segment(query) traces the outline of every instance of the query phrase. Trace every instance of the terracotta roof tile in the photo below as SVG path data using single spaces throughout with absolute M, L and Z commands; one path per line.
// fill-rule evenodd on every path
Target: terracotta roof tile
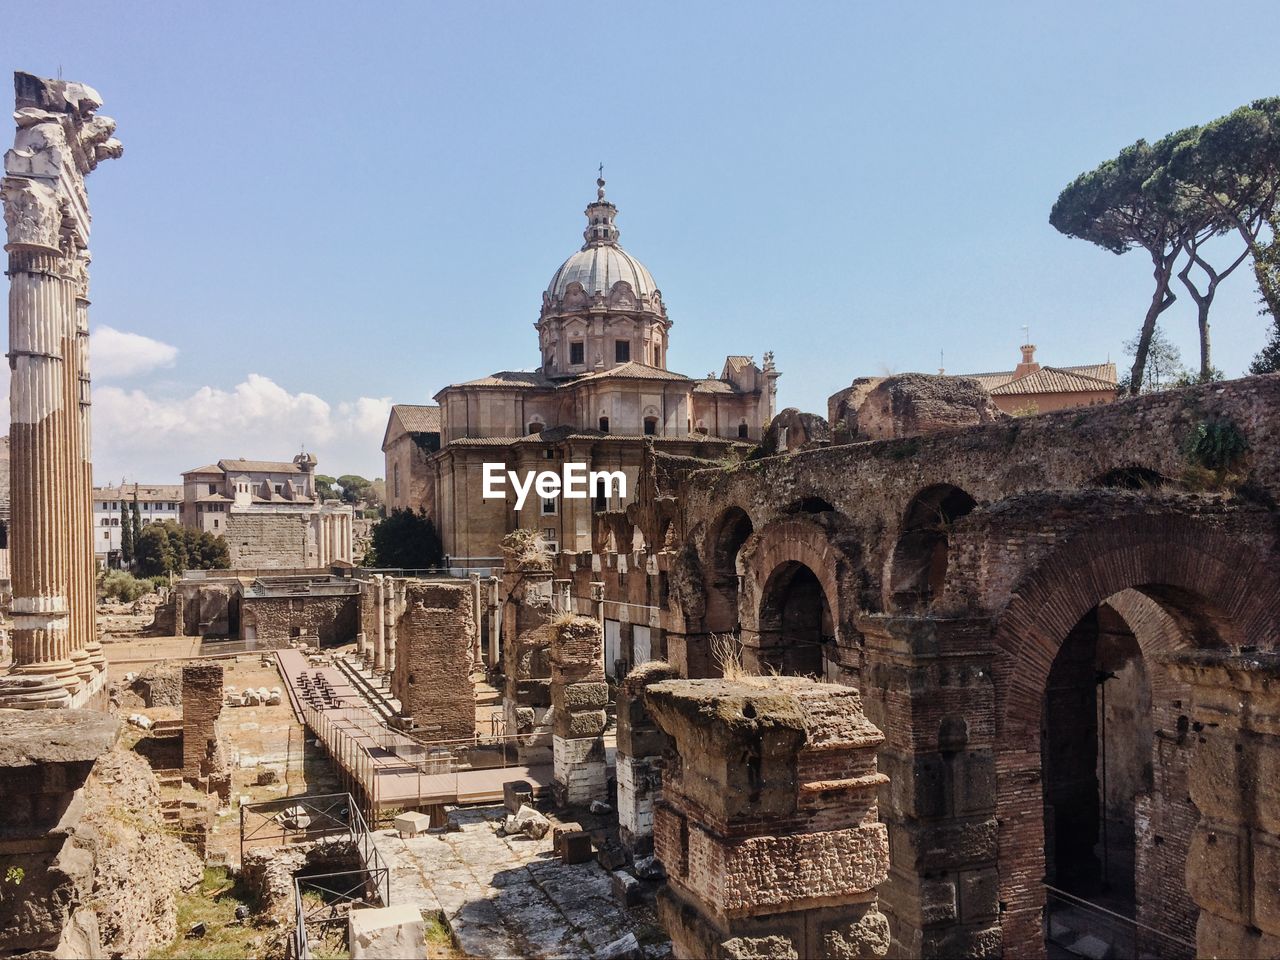
M 1025 376 L 1008 382 L 989 391 L 993 396 L 1114 391 L 1116 383 L 1066 370 L 1050 367 L 1043 368 Z
M 399 420 L 405 431 L 413 433 L 439 433 L 441 429 L 441 414 L 440 407 L 435 405 L 420 405 L 398 404 L 392 406 L 392 412 Z

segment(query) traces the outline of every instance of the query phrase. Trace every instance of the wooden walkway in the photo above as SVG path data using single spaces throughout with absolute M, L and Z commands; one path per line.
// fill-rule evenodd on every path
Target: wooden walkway
M 330 666 L 313 666 L 299 650 L 287 649 L 275 651 L 288 695 L 296 715 L 324 745 L 347 788 L 363 802 L 372 823 L 388 810 L 407 810 L 437 805 L 490 803 L 502 800 L 504 783 L 514 780 L 528 780 L 537 795 L 549 788 L 552 777 L 551 765 L 527 765 L 518 763 L 515 742 L 478 739 L 474 742 L 424 743 L 386 726 L 341 670 Z

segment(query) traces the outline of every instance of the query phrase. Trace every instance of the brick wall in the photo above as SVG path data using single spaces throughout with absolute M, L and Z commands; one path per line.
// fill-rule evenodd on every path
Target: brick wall
M 223 668 L 220 664 L 198 663 L 185 665 L 182 669 L 183 743 L 183 777 L 190 781 L 199 781 L 217 771 L 221 756 L 218 741 L 218 723 L 223 703 Z
M 299 636 L 318 637 L 321 646 L 333 646 L 353 642 L 359 625 L 359 595 L 345 596 L 244 597 L 241 603 L 242 632 L 252 625 L 256 632 L 256 639 L 263 644 L 282 645 Z
M 467 739 L 475 735 L 475 701 L 471 679 L 476 626 L 474 620 L 470 585 L 407 580 L 405 584 L 404 609 L 396 624 L 396 659 L 392 683 L 393 693 L 401 699 L 403 716 L 413 718 L 416 729 L 433 739 Z

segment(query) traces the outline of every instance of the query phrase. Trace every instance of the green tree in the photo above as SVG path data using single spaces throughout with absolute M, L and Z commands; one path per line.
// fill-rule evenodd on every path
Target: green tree
M 1267 342 L 1251 363 L 1249 370 L 1253 374 L 1280 372 L 1280 209 L 1274 209 L 1268 220 L 1271 237 L 1269 241 L 1261 244 L 1254 264 L 1263 306 L 1260 315 L 1269 316 L 1271 323 Z
M 125 568 L 131 567 L 134 561 L 135 553 L 135 541 L 131 519 L 126 501 L 122 499 L 120 503 L 120 513 L 119 522 L 121 533 L 121 560 Z
M 338 499 L 340 495 L 338 490 L 334 489 L 337 482 L 332 476 L 316 474 L 314 478 L 315 489 L 317 497 L 321 500 L 334 499 Z
M 355 504 L 364 498 L 371 485 L 370 481 L 358 475 L 343 475 L 338 478 L 337 483 L 342 489 L 341 499 L 345 502 Z
M 1258 286 L 1269 309 L 1280 307 L 1280 289 L 1267 274 L 1262 233 L 1274 211 L 1280 187 L 1280 97 L 1255 101 L 1192 131 L 1187 131 L 1153 179 L 1151 185 L 1189 226 L 1184 243 L 1187 261 L 1178 275 L 1196 305 L 1200 340 L 1200 379 L 1212 379 L 1208 315 L 1218 285 L 1252 254 Z M 1237 254 L 1229 254 L 1219 267 L 1212 266 L 1207 255 L 1204 240 L 1235 233 L 1243 242 Z M 1228 249 L 1217 243 L 1212 249 Z
M 444 557 L 441 542 L 432 522 L 423 511 L 414 512 L 406 509 L 397 509 L 373 525 L 371 536 L 372 543 L 364 561 L 364 565 L 388 568 L 420 569 L 438 567 Z
M 167 521 L 161 524 L 152 524 L 144 530 L 137 545 L 136 569 L 143 576 L 153 576 L 165 574 L 178 569 L 175 560 L 169 528 L 173 521 Z
M 1183 386 L 1196 382 L 1197 378 L 1183 366 L 1180 349 L 1167 338 L 1162 327 L 1157 324 L 1148 343 L 1148 352 L 1145 367 L 1146 374 L 1140 391 L 1145 394 L 1163 391 L 1175 386 Z M 1125 352 L 1132 357 L 1138 348 L 1140 337 L 1135 337 L 1124 344 Z M 1129 374 L 1117 384 L 1117 391 L 1122 394 L 1131 392 L 1129 388 Z
M 131 514 L 130 521 L 132 542 L 135 555 L 137 544 L 142 532 L 142 523 L 139 504 L 136 491 L 135 492 L 131 506 Z
M 1084 239 L 1118 255 L 1138 248 L 1145 250 L 1152 261 L 1154 288 L 1134 350 L 1134 360 L 1127 382 L 1131 395 L 1141 392 L 1150 344 L 1159 317 L 1177 298 L 1171 287 L 1174 267 L 1186 240 L 1186 227 L 1177 210 L 1169 203 L 1167 192 L 1152 187 L 1151 182 L 1176 147 L 1195 132 L 1185 131 L 1165 137 L 1154 146 L 1141 139 L 1091 171 L 1080 175 L 1062 191 L 1050 213 L 1050 223 L 1063 234 Z
M 139 539 L 137 567 L 139 574 L 145 577 L 181 572 L 187 569 L 224 569 L 230 566 L 229 549 L 224 537 L 185 528 L 171 520 L 161 523 L 148 525 Z

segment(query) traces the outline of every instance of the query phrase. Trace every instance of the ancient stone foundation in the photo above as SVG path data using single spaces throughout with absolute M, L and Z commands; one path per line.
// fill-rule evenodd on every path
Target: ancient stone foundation
M 669 746 L 668 739 L 657 726 L 644 701 L 644 692 L 650 684 L 679 677 L 678 669 L 662 661 L 652 661 L 632 670 L 622 682 L 617 693 L 616 770 L 619 835 L 622 844 L 633 857 L 647 856 L 653 849 L 653 803 L 660 795 L 662 754 Z
M 1196 935 L 1198 957 L 1271 958 L 1280 956 L 1280 775 L 1280 654 L 1248 655 L 1203 651 L 1170 655 L 1166 660 L 1172 675 L 1192 685 L 1192 724 L 1196 739 L 1189 775 L 1190 798 L 1201 814 L 1187 855 L 1186 885 L 1200 909 Z
M 473 738 L 475 731 L 475 702 L 471 678 L 476 634 L 473 591 L 470 585 L 410 580 L 405 584 L 405 607 L 396 625 L 397 654 L 392 683 L 392 694 L 400 699 L 402 716 L 412 720 L 414 728 L 433 739 L 448 740 Z
M 877 821 L 876 791 L 887 779 L 876 771 L 875 751 L 883 734 L 865 718 L 857 690 L 794 677 L 771 677 L 742 680 L 667 680 L 649 686 L 644 697 L 661 730 L 671 739 L 661 796 L 654 810 L 655 851 L 670 878 L 659 894 L 659 915 L 671 937 L 677 958 L 856 958 L 884 956 L 889 947 L 888 920 L 878 911 L 876 888 L 888 875 L 887 829 Z
M 552 624 L 550 649 L 553 746 L 553 796 L 560 807 L 586 804 L 595 799 L 604 799 L 607 793 L 606 759 L 602 734 L 605 726 L 608 689 L 603 670 L 603 640 L 600 624 L 594 619 L 583 617 L 565 617 Z
M 85 809 L 84 787 L 96 760 L 111 748 L 119 731 L 119 721 L 100 713 L 73 709 L 53 712 L 0 710 L 0 880 L 5 881 L 4 896 L 0 898 L 0 950 L 5 954 L 45 951 L 47 956 L 72 957 L 103 956 L 98 921 L 87 902 L 94 887 L 95 847 L 76 843 L 77 828 Z M 21 876 L 18 885 L 4 878 Z

